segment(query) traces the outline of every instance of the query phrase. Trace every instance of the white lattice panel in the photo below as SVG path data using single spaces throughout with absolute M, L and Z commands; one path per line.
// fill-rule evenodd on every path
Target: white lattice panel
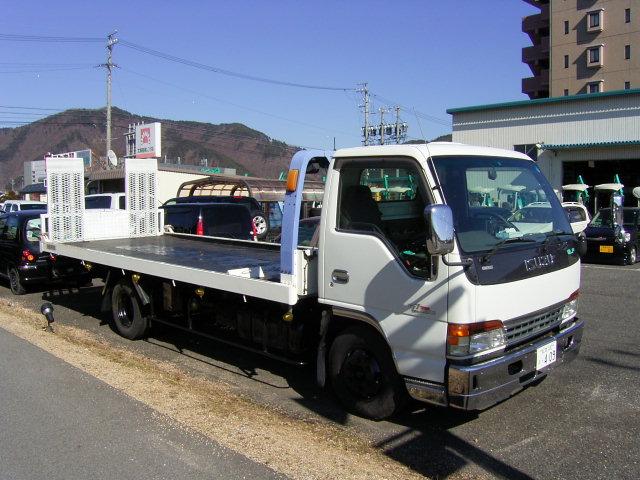
M 125 164 L 125 179 L 126 205 L 129 216 L 129 236 L 134 237 L 156 235 L 162 233 L 162 220 L 158 208 L 157 191 L 158 193 L 157 162 L 155 158 L 149 159 L 126 159 Z
M 82 158 L 46 158 L 48 212 L 49 222 L 48 229 L 49 239 L 53 241 L 67 242 L 83 240 L 84 226 L 83 222 L 84 204 L 84 167 Z

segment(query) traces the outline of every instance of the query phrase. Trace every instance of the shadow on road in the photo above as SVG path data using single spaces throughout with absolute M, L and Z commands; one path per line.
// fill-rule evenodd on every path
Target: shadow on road
M 491 455 L 473 443 L 459 437 L 450 431 L 455 427 L 473 421 L 477 415 L 441 408 L 425 406 L 414 402 L 406 410 L 387 421 L 395 426 L 394 431 L 402 426 L 402 432 L 388 436 L 373 445 L 391 458 L 428 477 L 445 478 L 452 476 L 472 463 L 493 477 L 525 480 L 531 477 Z M 296 367 L 227 345 L 155 323 L 151 335 L 144 344 L 178 354 L 212 368 L 243 377 L 275 391 L 291 390 L 299 395 L 295 400 L 296 404 L 305 409 L 338 424 L 345 425 L 354 419 L 338 403 L 332 394 L 316 385 L 313 361 L 310 366 Z M 52 289 L 42 293 L 42 299 L 75 311 L 86 317 L 94 317 L 99 326 L 110 322 L 110 315 L 100 311 L 100 286 L 80 289 L 73 288 Z M 263 374 L 259 371 L 271 373 L 276 379 Z M 366 420 L 361 419 L 357 421 L 367 424 Z

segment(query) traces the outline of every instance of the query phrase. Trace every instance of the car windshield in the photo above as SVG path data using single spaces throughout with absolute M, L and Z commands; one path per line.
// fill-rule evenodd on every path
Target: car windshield
M 46 208 L 46 204 L 21 204 L 20 206 L 20 210 L 24 211 L 31 210 L 42 210 Z
M 567 217 L 550 185 L 534 162 L 510 158 L 469 156 L 465 157 L 434 157 L 434 164 L 446 202 L 452 208 L 456 233 L 461 248 L 464 252 L 471 253 L 490 250 L 508 240 L 516 239 L 541 241 L 554 234 L 573 234 Z
M 85 197 L 85 209 L 109 209 L 111 206 L 111 196 L 97 196 L 95 197 Z
M 609 208 L 604 208 L 597 213 L 592 220 L 589 225 L 595 227 L 613 227 L 611 209 Z M 638 210 L 628 209 L 623 209 L 623 226 L 634 226 L 636 223 L 636 218 L 638 214 Z

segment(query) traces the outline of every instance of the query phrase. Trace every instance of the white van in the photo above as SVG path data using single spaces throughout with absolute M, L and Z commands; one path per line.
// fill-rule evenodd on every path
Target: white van
M 86 195 L 85 198 L 85 209 L 106 209 L 125 210 L 125 193 L 119 192 L 121 193 L 106 193 Z
M 5 213 L 28 210 L 46 210 L 48 205 L 44 202 L 37 201 L 19 200 L 6 200 L 3 205 L 1 213 Z

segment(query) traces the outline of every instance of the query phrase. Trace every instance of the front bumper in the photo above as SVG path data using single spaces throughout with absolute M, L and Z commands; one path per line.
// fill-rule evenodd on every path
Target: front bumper
M 575 318 L 571 324 L 555 335 L 550 334 L 520 347 L 499 357 L 475 365 L 448 365 L 448 381 L 445 386 L 433 384 L 416 379 L 405 378 L 408 393 L 415 399 L 444 406 L 449 406 L 465 410 L 484 410 L 510 397 L 532 383 L 543 378 L 559 364 L 569 362 L 577 356 L 581 344 L 584 322 Z M 556 339 L 556 361 L 540 370 L 536 370 L 537 349 Z

